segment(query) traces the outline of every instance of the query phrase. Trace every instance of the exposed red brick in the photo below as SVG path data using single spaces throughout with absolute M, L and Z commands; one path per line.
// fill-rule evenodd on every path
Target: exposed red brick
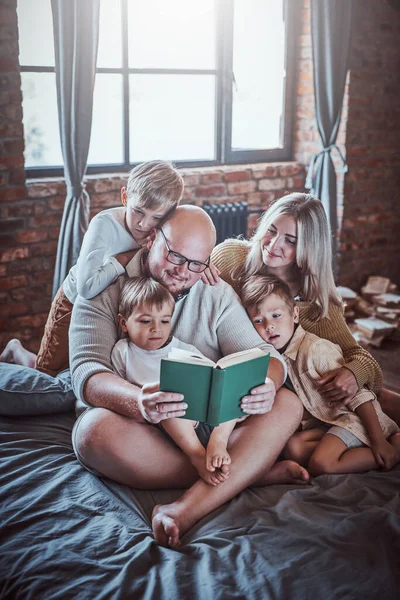
M 221 196 L 226 193 L 226 186 L 223 184 L 216 184 L 207 186 L 206 185 L 200 186 L 195 187 L 195 196 L 198 197 L 208 198 Z
M 245 170 L 242 170 L 238 171 L 226 172 L 223 177 L 224 181 L 227 182 L 237 182 L 248 181 L 251 177 L 251 175 L 249 171 Z
M 22 154 L 20 155 L 4 156 L 0 157 L 0 170 L 6 170 L 12 168 L 16 168 L 25 166 L 24 165 L 24 159 Z
M 65 202 L 66 187 L 64 182 L 55 181 L 48 182 L 32 183 L 28 183 L 27 188 L 29 198 L 42 198 L 64 194 L 64 200 Z
M 229 194 L 235 195 L 240 194 L 247 194 L 253 192 L 257 189 L 257 182 L 253 180 L 248 181 L 243 181 L 236 183 L 228 183 L 228 190 Z
M 217 183 L 221 182 L 223 177 L 222 173 L 218 172 L 211 172 L 213 173 L 206 172 L 208 173 L 201 174 L 200 177 L 200 183 L 203 184 L 208 184 Z
M 45 230 L 28 230 L 23 232 L 19 232 L 16 239 L 18 244 L 23 243 L 28 243 L 26 244 L 44 241 L 48 238 L 48 232 Z
M 19 276 L 9 277 L 5 279 L 0 279 L 0 289 L 3 290 L 9 290 L 14 288 L 26 286 L 28 284 L 28 280 L 26 276 L 23 275 Z
M 3 143 L 5 151 L 10 154 L 18 154 L 24 151 L 24 140 L 20 139 L 22 140 L 13 140 L 7 141 L 6 139 Z

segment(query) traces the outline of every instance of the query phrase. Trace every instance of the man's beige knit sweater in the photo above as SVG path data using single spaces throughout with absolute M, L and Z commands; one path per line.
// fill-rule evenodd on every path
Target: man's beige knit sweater
M 172 321 L 172 334 L 182 341 L 195 346 L 206 356 L 215 361 L 223 356 L 248 349 L 258 347 L 267 352 L 280 361 L 283 366 L 286 378 L 286 366 L 279 353 L 270 345 L 264 342 L 254 328 L 234 289 L 223 281 L 213 286 L 205 285 L 199 280 L 191 289 L 189 294 L 177 302 Z M 90 376 L 98 372 L 112 371 L 110 357 L 113 346 L 121 336 L 117 318 L 120 291 L 124 281 L 123 275 L 117 281 L 92 300 L 87 300 L 78 296 L 74 306 L 70 328 L 70 363 L 73 387 L 77 398 L 84 401 L 83 394 L 85 383 Z M 142 249 L 134 257 L 126 269 L 129 276 L 142 275 L 141 262 Z

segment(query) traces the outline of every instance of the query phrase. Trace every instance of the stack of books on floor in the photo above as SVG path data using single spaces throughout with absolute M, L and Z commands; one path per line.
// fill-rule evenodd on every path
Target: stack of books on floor
M 397 292 L 397 287 L 389 278 L 377 276 L 370 276 L 367 281 L 366 285 L 362 287 L 360 296 L 349 288 L 337 288 L 345 303 L 345 317 L 355 338 L 360 344 L 380 347 L 384 339 L 391 335 L 398 328 L 400 321 L 400 296 Z

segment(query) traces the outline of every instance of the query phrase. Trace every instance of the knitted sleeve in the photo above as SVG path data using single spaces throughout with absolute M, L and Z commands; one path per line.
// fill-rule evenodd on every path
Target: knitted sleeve
M 236 239 L 228 239 L 216 246 L 211 255 L 211 260 L 216 267 L 220 270 L 220 275 L 223 280 L 229 284 L 238 292 L 237 284 L 232 276 L 234 270 L 242 266 L 246 259 L 248 252 L 248 246 L 245 241 Z
M 329 310 L 328 316 L 319 320 L 316 319 L 315 310 L 311 304 L 303 302 L 299 302 L 300 314 L 300 322 L 305 330 L 339 345 L 342 351 L 346 362 L 345 366 L 354 374 L 360 390 L 365 386 L 377 393 L 379 392 L 383 384 L 383 377 L 381 369 L 379 365 L 369 352 L 360 346 L 353 337 L 344 319 L 344 311 L 343 307 L 331 304 Z

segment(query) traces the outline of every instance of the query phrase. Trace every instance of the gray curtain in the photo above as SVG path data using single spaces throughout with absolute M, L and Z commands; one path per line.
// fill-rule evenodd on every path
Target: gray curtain
M 58 245 L 53 288 L 53 298 L 72 266 L 76 263 L 84 234 L 88 228 L 90 200 L 83 183 L 83 179 L 86 169 L 91 130 L 93 98 L 99 31 L 99 20 L 100 0 L 52 0 L 58 109 L 61 144 L 64 163 L 64 170 L 67 192 Z
M 347 171 L 346 163 L 336 143 L 337 134 L 340 123 L 346 77 L 349 62 L 353 9 L 353 0 L 311 0 L 311 26 L 315 104 L 317 124 L 322 143 L 323 149 L 312 158 L 306 182 L 306 187 L 321 200 L 325 208 L 333 235 L 337 234 L 337 190 L 335 169 L 331 156 L 332 150 L 336 150 L 342 159 L 342 171 Z M 332 253 L 336 255 L 336 236 Z

